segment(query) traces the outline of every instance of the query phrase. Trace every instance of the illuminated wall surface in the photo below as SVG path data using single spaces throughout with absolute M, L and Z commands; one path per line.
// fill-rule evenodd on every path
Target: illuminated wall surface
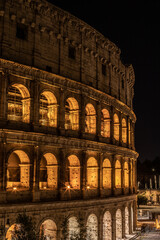
M 15 224 L 17 214 L 25 211 L 29 216 L 34 216 L 37 232 L 44 233 L 48 240 L 58 240 L 62 238 L 62 223 L 66 218 L 66 226 L 67 238 L 71 240 L 85 231 L 87 240 L 119 240 L 132 233 L 136 225 L 136 162 L 138 155 L 135 150 L 134 133 L 136 118 L 132 108 L 135 77 L 132 65 L 124 65 L 121 61 L 119 48 L 101 34 L 81 20 L 45 1 L 6 0 L 0 2 L 0 144 L 0 217 L 0 235 L 11 240 L 15 227 L 21 227 Z

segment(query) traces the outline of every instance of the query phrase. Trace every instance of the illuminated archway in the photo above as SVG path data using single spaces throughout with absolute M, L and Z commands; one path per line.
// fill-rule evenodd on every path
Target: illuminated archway
M 104 137 L 108 137 L 109 139 L 110 135 L 110 115 L 108 110 L 107 109 L 103 109 L 101 112 L 101 135 Z
M 115 164 L 115 187 L 117 188 L 121 188 L 121 164 L 119 160 L 117 160 Z
M 49 219 L 45 220 L 41 225 L 40 228 L 40 235 L 41 237 L 43 231 L 43 234 L 45 238 L 45 239 L 50 240 L 56 240 L 57 238 L 57 227 L 54 221 L 53 221 Z
M 72 155 L 71 154 L 68 158 L 69 164 L 68 169 L 69 167 L 69 183 L 72 188 L 76 189 L 80 189 L 80 163 L 78 158 L 76 157 L 78 156 Z
M 124 184 L 125 188 L 128 188 L 129 186 L 129 171 L 128 164 L 126 161 L 124 164 Z
M 128 235 L 129 233 L 129 214 L 128 207 L 125 207 L 125 235 Z
M 24 85 L 20 84 L 14 84 L 10 86 L 8 90 L 8 111 L 7 116 L 8 120 L 12 120 L 29 123 L 30 121 L 30 95 L 28 90 Z
M 98 186 L 98 166 L 97 161 L 94 157 L 90 157 L 87 162 L 87 185 L 91 188 L 97 188 Z
M 121 211 L 119 208 L 116 212 L 116 240 L 118 240 L 122 239 L 122 216 Z
M 79 128 L 79 106 L 77 100 L 74 98 L 71 97 L 66 100 L 65 109 L 65 129 L 67 129 L 78 130 Z
M 114 114 L 113 118 L 114 126 L 114 139 L 118 141 L 119 141 L 119 118 L 117 114 Z
M 40 189 L 57 189 L 57 187 L 58 181 L 57 183 L 58 175 L 58 166 L 56 157 L 51 153 L 48 153 L 44 154 L 40 162 L 40 174 L 39 185 Z
M 98 222 L 97 218 L 95 214 L 91 214 L 91 216 L 90 214 L 87 220 L 87 226 L 86 224 L 87 230 L 87 240 L 98 240 Z
M 86 124 L 85 128 L 85 132 L 95 134 L 96 132 L 96 112 L 94 106 L 92 104 L 88 103 L 86 106 L 85 111 L 86 116 L 85 123 Z
M 122 120 L 122 139 L 123 143 L 127 143 L 127 127 L 126 120 L 124 117 Z
M 11 225 L 7 231 L 5 239 L 8 240 L 16 240 L 15 235 L 15 231 L 18 230 L 19 230 L 20 226 L 19 224 L 15 224 Z
M 40 96 L 40 102 L 39 117 L 39 121 L 41 125 L 53 127 L 57 127 L 57 100 L 55 96 L 52 92 L 48 91 L 44 91 Z
M 10 155 L 8 159 L 7 172 L 7 188 L 10 189 L 16 190 L 18 188 L 24 188 L 24 190 L 30 186 L 30 161 L 28 156 L 24 151 L 20 150 L 14 150 Z
M 79 224 L 76 217 L 70 217 L 68 220 L 68 236 L 67 240 L 78 239 L 79 239 L 80 229 Z
M 103 240 L 112 240 L 112 220 L 111 215 L 109 211 L 106 211 L 103 218 Z
M 103 164 L 103 188 L 107 189 L 111 189 L 111 164 L 109 159 L 104 159 Z

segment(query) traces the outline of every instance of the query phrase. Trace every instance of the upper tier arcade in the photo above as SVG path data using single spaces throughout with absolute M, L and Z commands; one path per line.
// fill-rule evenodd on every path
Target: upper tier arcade
M 121 62 L 120 55 L 120 49 L 114 44 L 93 28 L 81 20 L 45 1 L 39 0 L 27 0 L 1 0 L 0 7 L 0 17 L 2 21 L 0 21 L 0 57 L 7 60 L 11 60 L 29 66 L 44 70 L 82 83 L 88 85 L 112 96 L 124 103 L 131 108 L 134 93 L 133 88 L 135 79 L 134 72 L 132 65 L 125 65 Z

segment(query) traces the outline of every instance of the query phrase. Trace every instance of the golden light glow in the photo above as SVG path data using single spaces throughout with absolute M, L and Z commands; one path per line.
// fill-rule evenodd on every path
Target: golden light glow
M 115 187 L 117 188 L 121 188 L 121 164 L 119 160 L 117 160 L 115 164 Z
M 118 141 L 119 141 L 119 118 L 117 114 L 115 113 L 113 118 L 114 122 L 114 139 Z
M 94 106 L 92 104 L 88 103 L 86 106 L 85 111 L 86 116 L 85 121 L 85 132 L 95 134 L 96 132 L 96 112 Z
M 65 109 L 65 129 L 67 129 L 78 130 L 79 128 L 79 106 L 77 100 L 74 98 L 69 98 L 66 100 Z
M 107 189 L 111 189 L 111 164 L 109 159 L 104 159 L 103 164 L 103 188 Z
M 103 109 L 101 113 L 101 135 L 104 137 L 108 137 L 109 139 L 110 135 L 110 115 L 108 110 L 107 109 Z
M 69 184 L 67 187 L 69 190 L 71 188 Z
M 122 139 L 123 143 L 127 143 L 127 126 L 125 118 L 123 118 L 122 121 Z
M 90 186 L 87 186 L 87 189 L 90 189 Z

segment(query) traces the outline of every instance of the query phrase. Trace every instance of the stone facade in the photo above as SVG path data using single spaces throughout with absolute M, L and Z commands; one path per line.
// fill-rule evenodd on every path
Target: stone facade
M 132 108 L 132 103 L 134 92 L 133 88 L 135 79 L 134 72 L 132 65 L 123 65 L 120 59 L 120 49 L 90 26 L 66 12 L 44 1 L 5 0 L 0 2 L 0 141 L 0 217 L 1 235 L 11 239 L 10 233 L 13 228 L 17 214 L 24 211 L 35 219 L 38 233 L 43 224 L 46 236 L 52 239 L 61 239 L 61 225 L 65 218 L 68 218 L 68 239 L 74 230 L 72 226 L 78 226 L 78 221 L 82 217 L 92 239 L 114 239 L 123 238 L 134 230 L 136 225 L 136 160 L 138 156 L 135 150 L 134 141 L 134 129 L 136 118 Z

